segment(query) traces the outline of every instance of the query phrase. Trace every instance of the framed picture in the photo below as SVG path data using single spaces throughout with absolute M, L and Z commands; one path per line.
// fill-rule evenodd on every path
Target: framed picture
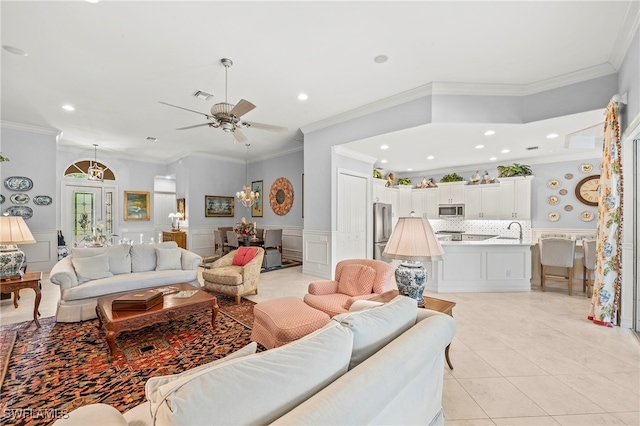
M 235 202 L 234 197 L 226 196 L 215 196 L 205 195 L 205 217 L 234 217 L 234 212 Z
M 150 193 L 143 191 L 124 191 L 124 221 L 146 220 L 146 221 L 150 220 Z
M 263 181 L 253 181 L 251 187 L 252 191 L 260 193 L 260 195 L 257 201 L 252 205 L 251 209 L 251 213 L 252 217 L 263 217 L 263 201 L 264 197 L 263 188 Z
M 177 212 L 182 214 L 182 220 L 186 220 L 186 213 L 185 202 L 185 198 L 178 198 L 177 201 Z

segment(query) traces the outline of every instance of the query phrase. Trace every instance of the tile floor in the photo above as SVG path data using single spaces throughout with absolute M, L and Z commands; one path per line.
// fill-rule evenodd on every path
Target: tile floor
M 457 293 L 428 295 L 457 302 L 454 312 L 458 327 L 450 352 L 454 370 L 449 370 L 445 365 L 443 402 L 448 425 L 640 425 L 640 343 L 629 329 L 599 327 L 586 320 L 590 302 L 575 282 L 573 296 L 568 296 L 563 288 L 551 286 L 544 294 L 537 289 L 524 293 Z M 303 297 L 308 283 L 319 278 L 301 274 L 301 266 L 261 274 L 259 295 L 247 297 L 257 302 L 283 296 Z M 17 310 L 8 299 L 0 302 L 0 325 L 32 320 L 34 293 L 24 289 Z M 44 278 L 40 311 L 43 317 L 54 315 L 59 289 Z

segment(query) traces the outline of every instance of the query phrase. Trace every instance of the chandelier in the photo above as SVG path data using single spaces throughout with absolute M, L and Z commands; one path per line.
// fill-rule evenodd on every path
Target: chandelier
M 241 202 L 244 207 L 250 207 L 257 202 L 260 196 L 260 193 L 256 191 L 252 191 L 251 185 L 249 183 L 243 186 L 242 190 L 236 193 L 236 198 Z M 245 169 L 246 181 L 248 182 L 248 152 L 250 144 L 246 143 L 247 151 L 247 159 L 245 162 Z
M 104 169 L 98 165 L 97 160 L 97 144 L 93 144 L 94 148 L 94 161 L 90 163 L 87 174 L 88 174 L 88 180 L 97 181 L 103 181 L 104 177 Z

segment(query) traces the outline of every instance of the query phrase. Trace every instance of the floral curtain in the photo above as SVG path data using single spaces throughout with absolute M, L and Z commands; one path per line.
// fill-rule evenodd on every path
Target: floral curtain
M 595 277 L 590 311 L 588 318 L 597 324 L 608 326 L 618 325 L 618 313 L 621 290 L 621 247 L 622 225 L 623 185 L 621 158 L 621 149 L 618 108 L 618 103 L 610 102 L 606 109 L 606 116 L 604 126 L 604 142 L 601 169 L 596 237 L 596 256 Z

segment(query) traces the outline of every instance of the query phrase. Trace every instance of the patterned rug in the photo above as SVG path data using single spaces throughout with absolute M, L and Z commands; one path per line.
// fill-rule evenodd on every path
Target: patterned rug
M 10 356 L 16 339 L 17 333 L 14 331 L 9 331 L 9 332 L 0 334 L 0 390 L 7 370 Z
M 4 425 L 28 425 L 49 424 L 77 407 L 98 402 L 109 404 L 123 412 L 145 401 L 144 384 L 149 377 L 178 373 L 225 356 L 249 343 L 253 318 L 253 302 L 243 299 L 240 305 L 236 305 L 231 297 L 218 295 L 219 314 L 216 319 L 216 329 L 212 332 L 209 312 L 182 317 L 173 321 L 136 331 L 122 333 L 116 339 L 116 352 L 113 364 L 108 361 L 108 348 L 103 332 L 97 330 L 98 320 L 93 320 L 76 323 L 56 323 L 53 317 L 40 320 L 41 328 L 27 322 L 0 327 L 2 338 L 17 331 L 17 338 L 10 357 L 6 376 L 0 392 L 0 423 Z

